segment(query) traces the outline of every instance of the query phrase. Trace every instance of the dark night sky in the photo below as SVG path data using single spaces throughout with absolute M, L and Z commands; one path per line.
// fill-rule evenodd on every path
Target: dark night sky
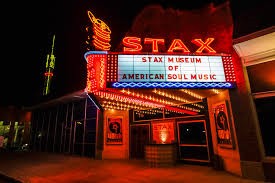
M 31 1 L 8 2 L 5 13 L 2 12 L 2 19 L 4 19 L 2 26 L 4 33 L 2 33 L 2 52 L 1 79 L 0 106 L 16 105 L 17 106 L 30 106 L 38 102 L 41 98 L 43 86 L 43 74 L 45 71 L 46 56 L 50 51 L 52 39 L 52 35 L 56 33 L 56 47 L 54 51 L 56 58 L 55 78 L 53 82 L 52 96 L 58 96 L 84 88 L 86 75 L 85 70 L 86 65 L 83 55 L 85 52 L 84 43 L 86 38 L 84 32 L 87 21 L 87 10 L 92 11 L 95 16 L 107 22 L 112 31 L 112 46 L 118 44 L 124 34 L 131 25 L 131 22 L 142 8 L 146 5 L 154 3 L 161 4 L 164 8 L 187 9 L 195 9 L 203 6 L 211 2 L 218 4 L 226 1 L 223 0 L 195 0 L 191 1 L 177 0 L 119 0 L 115 1 L 99 0 L 80 1 L 68 0 L 41 0 L 37 1 L 29 0 Z M 274 14 L 272 8 L 274 8 L 274 0 L 239 1 L 230 1 L 235 27 L 239 34 L 234 33 L 234 37 L 241 36 L 269 26 L 274 25 Z

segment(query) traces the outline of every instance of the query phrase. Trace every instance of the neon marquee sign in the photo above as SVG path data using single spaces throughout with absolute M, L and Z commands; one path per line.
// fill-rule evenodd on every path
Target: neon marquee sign
M 107 25 L 102 21 L 94 16 L 89 10 L 88 16 L 93 25 L 93 45 L 98 51 L 89 51 L 84 56 L 87 61 L 87 89 L 90 91 L 95 91 L 107 88 L 234 88 L 236 80 L 231 55 L 216 54 L 216 50 L 212 48 L 212 44 L 215 39 L 210 37 L 203 40 L 198 38 L 189 41 L 198 47 L 191 52 L 188 46 L 180 39 L 173 39 L 168 47 L 164 38 L 149 38 L 131 37 L 127 36 L 122 39 L 123 52 L 119 53 L 109 52 L 111 47 L 110 42 L 110 37 L 111 31 Z M 151 46 L 151 54 L 145 54 L 143 51 L 145 47 Z M 166 53 L 160 54 L 161 46 L 167 47 Z
M 124 52 L 141 52 L 143 48 L 141 42 L 141 38 L 137 37 L 126 37 L 122 40 L 123 46 L 124 44 L 123 51 Z M 216 53 L 216 52 L 210 45 L 214 40 L 214 38 L 207 38 L 205 42 L 201 39 L 193 39 L 191 42 L 197 46 L 200 47 L 194 52 L 197 53 L 202 53 L 204 49 L 207 53 Z M 190 53 L 190 51 L 188 48 L 181 39 L 174 39 L 170 45 L 167 51 L 168 53 L 172 53 L 176 51 L 183 53 Z M 159 51 L 159 45 L 164 45 L 165 43 L 165 39 L 149 38 L 145 38 L 144 40 L 144 44 L 151 44 L 152 46 L 152 53 L 158 53 Z
M 88 63 L 87 67 L 88 71 L 87 81 L 87 85 L 90 90 L 109 88 L 231 88 L 235 87 L 235 82 L 236 80 L 231 57 L 230 55 L 199 55 L 161 54 L 163 55 L 127 54 L 114 53 L 103 51 L 99 51 L 95 52 L 91 51 L 85 54 L 85 57 Z
M 222 58 L 221 56 L 193 56 L 171 55 L 118 55 L 118 82 L 226 82 Z

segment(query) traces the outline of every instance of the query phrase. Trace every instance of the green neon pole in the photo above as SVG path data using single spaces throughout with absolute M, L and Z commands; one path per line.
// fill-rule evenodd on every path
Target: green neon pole
M 44 79 L 45 77 L 44 84 L 43 95 L 48 95 L 50 92 L 51 82 L 53 74 L 53 72 L 55 65 L 55 57 L 53 53 L 54 49 L 55 36 L 54 34 L 53 38 L 51 50 L 51 53 L 49 54 L 47 54 L 46 67 L 46 72 L 44 74 Z

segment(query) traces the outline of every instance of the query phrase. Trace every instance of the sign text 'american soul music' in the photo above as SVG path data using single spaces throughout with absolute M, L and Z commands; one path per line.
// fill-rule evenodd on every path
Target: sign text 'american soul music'
M 197 56 L 167 55 L 118 55 L 118 82 L 182 82 L 226 82 L 224 71 L 223 64 L 221 56 Z

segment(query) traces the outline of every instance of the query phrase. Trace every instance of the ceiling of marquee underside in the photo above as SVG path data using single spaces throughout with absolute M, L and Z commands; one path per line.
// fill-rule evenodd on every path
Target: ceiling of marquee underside
M 184 105 L 188 105 L 192 107 L 193 104 L 199 103 L 203 101 L 203 99 L 211 96 L 216 95 L 226 89 L 139 89 L 127 89 L 113 89 L 107 92 L 111 95 L 105 95 L 102 93 L 98 93 L 94 95 L 96 99 L 104 109 L 131 110 L 129 109 L 140 110 L 146 110 L 154 108 L 158 108 L 153 105 L 146 105 L 143 103 L 149 102 L 155 104 L 160 104 L 165 106 L 169 106 L 178 107 Z M 125 101 L 124 99 L 113 97 L 114 96 L 126 97 Z M 137 99 L 140 101 L 134 101 L 130 99 Z

